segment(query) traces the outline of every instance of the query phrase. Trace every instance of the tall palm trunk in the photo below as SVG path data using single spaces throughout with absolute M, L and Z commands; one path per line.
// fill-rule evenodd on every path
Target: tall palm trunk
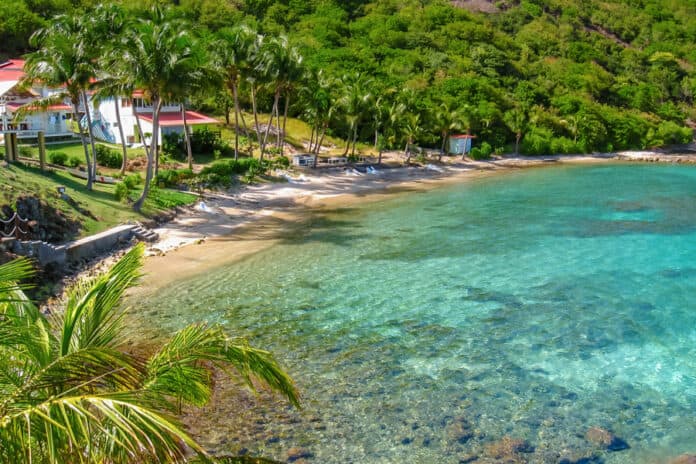
M 355 154 L 357 138 L 357 124 L 356 124 L 354 129 L 352 143 L 352 147 L 351 156 L 354 156 Z
M 281 143 L 281 123 L 279 109 L 279 105 L 277 105 L 276 108 L 276 125 L 277 129 L 276 140 L 276 147 L 279 147 Z
M 412 143 L 410 139 L 408 139 L 406 143 L 406 145 L 404 155 L 406 155 L 406 165 L 408 165 L 410 164 L 411 154 L 411 143 Z
M 257 138 L 260 150 L 262 146 L 262 142 L 259 124 L 256 97 L 256 89 L 253 83 L 251 87 L 252 105 L 253 113 L 255 124 L 255 130 Z
M 120 173 L 123 176 L 126 170 L 128 161 L 127 154 L 127 147 L 121 120 L 119 98 L 114 96 L 114 101 L 115 113 L 117 121 L 122 148 L 122 153 L 123 157 L 122 162 Z
M 328 126 L 328 122 L 325 122 L 323 125 L 321 136 L 315 148 L 315 152 L 318 156 L 319 153 L 324 140 L 325 136 Z
M 443 132 L 441 149 L 439 154 L 438 161 L 442 161 L 442 156 L 444 155 L 446 146 L 449 136 L 448 137 L 448 132 Z
M 91 174 L 92 170 L 91 164 L 91 160 L 88 147 L 84 133 L 78 119 L 79 107 L 78 108 L 79 102 L 78 98 L 72 98 L 71 101 L 73 108 L 73 117 L 77 125 L 84 151 L 87 171 L 87 189 L 92 191 L 93 187 L 93 179 Z
M 286 125 L 288 117 L 288 111 L 290 99 L 290 95 L 286 93 L 284 112 L 283 119 L 282 132 L 282 136 L 280 146 L 280 155 L 284 157 L 284 150 L 286 131 Z
M 181 111 L 184 128 L 184 136 L 187 152 L 187 157 L 188 165 L 189 169 L 193 169 L 193 159 L 189 129 L 187 122 L 187 118 L 185 106 L 182 102 L 181 107 Z
M 347 139 L 346 147 L 344 151 L 343 156 L 347 156 L 351 146 L 351 138 L 352 134 L 354 131 L 354 125 L 352 122 L 350 128 L 349 133 Z
M 277 111 L 279 96 L 279 91 L 276 91 L 275 94 L 273 107 L 271 111 L 271 114 L 268 125 L 266 129 L 261 147 L 261 155 L 260 159 L 263 160 L 263 158 L 269 133 L 273 122 L 274 112 Z
M 87 120 L 88 131 L 92 152 L 92 169 L 91 176 L 93 180 L 96 179 L 97 161 L 96 154 L 95 139 L 93 133 L 92 120 L 89 108 L 89 103 L 86 92 L 82 90 L 82 95 L 86 118 Z
M 135 211 L 140 211 L 149 193 L 151 184 L 153 177 L 157 175 L 155 171 L 153 176 L 153 164 L 156 169 L 156 161 L 159 155 L 158 143 L 159 121 L 159 113 L 161 105 L 161 101 L 159 97 L 153 97 L 153 132 L 151 140 L 150 149 L 146 149 L 146 152 L 148 159 L 146 170 L 146 178 L 142 194 L 133 206 Z M 136 119 L 139 129 L 142 135 L 142 130 L 140 126 L 139 118 L 136 111 Z
M 313 151 L 313 147 L 315 132 L 315 127 L 313 123 L 311 126 L 311 131 L 308 149 L 308 152 L 312 153 Z
M 239 145 L 239 119 L 240 111 L 238 97 L 237 84 L 232 82 L 231 87 L 233 95 L 235 114 L 235 138 L 234 159 L 238 161 Z

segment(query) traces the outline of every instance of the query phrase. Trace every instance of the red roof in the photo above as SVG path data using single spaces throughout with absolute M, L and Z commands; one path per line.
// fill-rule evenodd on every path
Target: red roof
M 159 122 L 161 127 L 178 126 L 183 126 L 183 120 L 180 112 L 165 112 L 160 113 Z M 186 111 L 187 123 L 189 125 L 212 124 L 220 124 L 217 120 L 196 112 L 190 111 Z M 152 113 L 142 113 L 138 112 L 138 115 L 144 120 L 152 123 Z
M 467 134 L 462 134 L 458 135 L 452 135 L 451 138 L 458 139 L 463 139 L 476 138 L 476 136 Z
M 46 110 L 61 111 L 68 111 L 72 110 L 71 105 L 61 104 L 57 104 L 55 105 L 51 105 L 46 108 Z M 8 102 L 6 105 L 10 110 L 15 111 L 25 105 L 22 103 L 12 102 Z M 30 109 L 43 110 L 43 108 L 38 107 L 28 108 Z
M 0 81 L 17 81 L 22 79 L 25 75 L 23 69 L 25 61 L 24 60 L 12 59 L 0 64 Z

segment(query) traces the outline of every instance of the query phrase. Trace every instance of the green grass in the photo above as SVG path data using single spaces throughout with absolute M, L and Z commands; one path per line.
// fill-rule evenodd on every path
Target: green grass
M 131 205 L 119 202 L 114 198 L 114 185 L 96 184 L 92 192 L 86 189 L 84 180 L 76 178 L 63 171 L 50 171 L 43 173 L 37 168 L 13 163 L 7 168 L 0 168 L 0 203 L 13 205 L 18 196 L 28 194 L 36 195 L 61 211 L 68 217 L 79 220 L 82 224 L 81 236 L 90 235 L 131 220 L 143 220 L 176 206 L 191 204 L 197 199 L 194 195 L 165 189 L 156 189 L 146 202 L 142 214 L 133 211 Z M 66 192 L 80 207 L 90 211 L 96 220 L 82 213 L 61 198 L 57 191 L 59 185 L 66 186 Z

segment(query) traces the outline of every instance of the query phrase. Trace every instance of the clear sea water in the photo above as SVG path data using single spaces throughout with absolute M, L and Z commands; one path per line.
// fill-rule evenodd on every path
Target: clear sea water
M 664 165 L 605 164 L 524 169 L 424 192 L 400 193 L 380 203 L 323 212 L 283 237 L 282 243 L 237 262 L 161 289 L 139 302 L 138 318 L 162 335 L 193 321 L 204 320 L 223 323 L 233 335 L 245 335 L 254 345 L 272 350 L 297 381 L 304 398 L 305 409 L 294 413 L 280 401 L 254 400 L 227 392 L 204 415 L 209 424 L 198 436 L 210 449 L 234 454 L 247 453 L 285 460 L 290 447 L 305 448 L 308 462 L 337 463 L 407 462 L 459 462 L 486 453 L 487 446 L 505 436 L 527 440 L 535 452 L 519 454 L 520 462 L 653 463 L 696 449 L 696 167 Z M 593 425 L 609 429 L 631 446 L 627 451 L 605 451 L 584 440 L 585 431 Z M 471 432 L 467 438 L 451 432 L 463 420 Z

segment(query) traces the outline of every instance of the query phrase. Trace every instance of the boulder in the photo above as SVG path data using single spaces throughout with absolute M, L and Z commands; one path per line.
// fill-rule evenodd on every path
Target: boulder
M 585 439 L 596 446 L 610 451 L 621 451 L 631 448 L 626 441 L 616 436 L 615 434 L 608 430 L 600 427 L 595 426 L 588 429 L 585 435 Z
M 449 441 L 456 442 L 461 444 L 465 443 L 474 437 L 474 430 L 472 425 L 464 416 L 459 416 L 454 418 L 450 424 L 446 428 L 446 434 Z
M 484 449 L 484 454 L 488 457 L 505 462 L 516 463 L 527 463 L 526 459 L 521 455 L 524 453 L 534 453 L 534 448 L 527 441 L 506 436 L 500 440 L 486 445 Z
M 683 454 L 669 461 L 669 464 L 696 464 L 696 454 Z

